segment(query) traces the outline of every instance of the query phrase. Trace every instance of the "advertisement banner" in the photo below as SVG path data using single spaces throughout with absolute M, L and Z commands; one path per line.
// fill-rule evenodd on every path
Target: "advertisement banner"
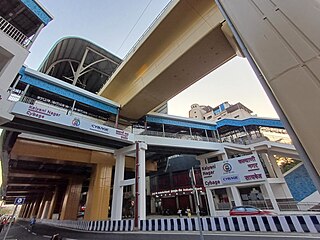
M 248 155 L 207 164 L 201 165 L 201 169 L 203 181 L 205 187 L 212 187 L 231 184 L 235 184 L 252 182 L 265 180 L 266 178 L 262 165 L 257 155 L 251 154 L 253 155 Z
M 85 118 L 77 115 L 67 115 L 67 110 L 62 109 L 58 109 L 52 106 L 39 103 L 29 104 L 21 102 L 17 102 L 12 109 L 11 113 L 29 117 L 38 120 L 45 121 L 49 124 L 56 125 L 56 124 L 79 129 L 85 132 L 90 132 L 96 135 L 105 136 L 109 138 L 115 138 L 124 141 L 129 142 L 133 142 L 134 140 L 133 134 L 119 129 L 114 128 L 91 121 Z

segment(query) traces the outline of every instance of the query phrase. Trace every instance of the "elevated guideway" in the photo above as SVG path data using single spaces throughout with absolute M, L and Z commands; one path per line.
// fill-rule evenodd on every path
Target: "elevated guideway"
M 236 45 L 232 47 L 228 40 L 232 43 L 232 34 L 228 35 L 228 28 L 222 24 L 224 20 L 214 2 L 210 0 L 186 0 L 182 1 L 172 1 L 133 49 L 104 86 L 99 92 L 100 95 L 121 104 L 121 116 L 131 119 L 139 119 L 156 107 L 165 102 L 203 77 L 236 55 Z

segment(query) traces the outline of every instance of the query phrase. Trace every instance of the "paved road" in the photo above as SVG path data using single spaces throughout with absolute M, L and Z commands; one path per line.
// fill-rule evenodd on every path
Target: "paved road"
M 197 232 L 185 232 L 163 233 L 160 232 L 151 234 L 149 233 L 134 232 L 126 233 L 94 233 L 58 228 L 37 223 L 33 231 L 29 232 L 27 229 L 28 223 L 24 221 L 17 221 L 17 223 L 13 225 L 7 237 L 7 240 L 37 240 L 50 239 L 53 234 L 58 233 L 62 236 L 64 240 L 82 240 L 86 239 L 97 240 L 101 239 L 120 240 L 127 240 L 131 239 L 148 240 L 198 240 L 199 237 Z M 270 233 L 266 234 L 254 233 L 206 233 L 204 238 L 207 240 L 257 240 L 255 239 L 264 240 L 283 240 L 296 239 L 294 240 L 303 239 L 320 239 L 320 234 L 281 234 L 276 234 Z M 0 238 L 2 240 L 5 231 L 1 231 Z

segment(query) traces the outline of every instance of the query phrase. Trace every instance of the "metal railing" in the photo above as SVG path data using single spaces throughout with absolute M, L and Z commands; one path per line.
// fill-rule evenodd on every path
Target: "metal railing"
M 32 43 L 31 39 L 29 38 L 20 31 L 6 20 L 2 17 L 0 15 L 0 30 L 17 42 L 23 47 L 26 48 Z
M 177 139 L 192 140 L 199 141 L 214 142 L 218 142 L 218 140 L 214 138 L 201 136 L 195 135 L 190 135 L 178 133 L 159 132 L 147 130 L 140 133 L 140 135 L 144 135 L 160 137 L 173 138 Z
M 280 210 L 285 211 L 305 211 L 320 212 L 320 204 L 318 201 L 317 203 L 313 202 L 306 202 L 301 203 L 293 201 L 291 202 L 278 202 L 278 207 L 279 205 Z

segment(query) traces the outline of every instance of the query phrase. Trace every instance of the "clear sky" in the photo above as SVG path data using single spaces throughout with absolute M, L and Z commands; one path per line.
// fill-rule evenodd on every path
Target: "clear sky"
M 89 0 L 37 0 L 54 16 L 54 20 L 47 25 L 41 32 L 32 48 L 26 63 L 30 68 L 37 69 L 53 45 L 60 39 L 67 36 L 76 36 L 84 38 L 102 47 L 121 58 L 122 59 L 167 4 L 170 0 Z M 197 103 L 201 105 L 209 105 L 213 107 L 223 102 L 228 101 L 232 104 L 241 102 L 259 116 L 264 117 L 277 117 L 277 116 L 271 104 L 246 60 L 241 58 L 236 57 L 187 89 L 169 101 L 169 114 L 187 117 L 190 107 L 193 103 Z

